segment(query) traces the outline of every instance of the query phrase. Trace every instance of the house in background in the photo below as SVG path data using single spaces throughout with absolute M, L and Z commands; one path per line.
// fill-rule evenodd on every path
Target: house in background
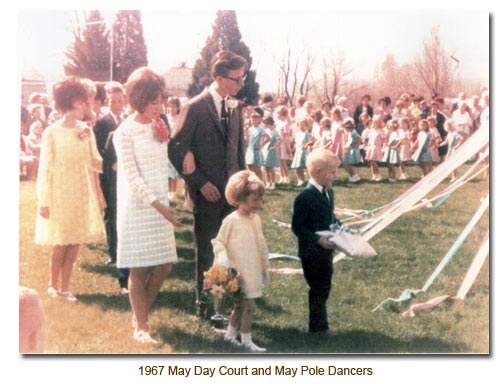
M 186 63 L 181 63 L 180 66 L 172 68 L 163 74 L 165 81 L 168 94 L 170 96 L 182 98 L 188 97 L 187 93 L 189 86 L 192 81 L 192 73 L 193 69 L 186 66 Z
M 25 62 L 22 68 L 21 89 L 21 105 L 29 105 L 29 97 L 31 93 L 36 92 L 43 93 L 49 95 L 51 94 L 51 83 L 37 70 L 30 64 Z

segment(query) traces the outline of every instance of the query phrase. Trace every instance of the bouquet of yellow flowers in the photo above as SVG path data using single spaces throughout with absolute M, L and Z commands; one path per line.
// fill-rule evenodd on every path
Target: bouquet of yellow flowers
M 233 268 L 226 268 L 220 265 L 213 265 L 208 271 L 204 272 L 204 276 L 203 289 L 211 292 L 214 297 L 222 299 L 224 295 L 229 296 L 234 296 L 240 293 L 239 273 Z
M 220 312 L 224 296 L 230 297 L 234 297 L 240 294 L 240 274 L 233 268 L 227 268 L 220 265 L 213 265 L 208 271 L 204 272 L 204 277 L 203 288 L 205 292 L 209 292 L 213 295 L 214 314 L 211 318 L 212 323 L 218 328 L 223 326 L 223 322 L 227 320 Z

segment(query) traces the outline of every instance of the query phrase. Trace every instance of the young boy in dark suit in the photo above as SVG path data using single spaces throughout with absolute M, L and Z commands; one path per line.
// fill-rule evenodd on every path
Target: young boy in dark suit
M 330 224 L 341 222 L 334 216 L 334 196 L 331 187 L 336 175 L 340 162 L 339 158 L 330 151 L 318 147 L 308 155 L 306 163 L 307 169 L 311 178 L 308 184 L 295 199 L 292 223 L 292 230 L 298 238 L 299 252 L 299 257 L 301 261 L 306 281 L 310 288 L 309 293 L 309 332 L 315 334 L 327 334 L 329 329 L 326 304 L 332 286 L 333 266 L 333 257 L 332 252 L 333 246 L 326 237 L 318 236 L 316 232 L 330 229 Z

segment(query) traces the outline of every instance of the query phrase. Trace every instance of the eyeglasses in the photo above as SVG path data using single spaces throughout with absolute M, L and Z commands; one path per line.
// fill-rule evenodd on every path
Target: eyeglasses
M 246 76 L 245 74 L 244 76 L 243 76 L 239 78 L 235 78 L 227 76 L 222 76 L 222 77 L 233 81 L 237 84 L 243 84 L 245 82 Z

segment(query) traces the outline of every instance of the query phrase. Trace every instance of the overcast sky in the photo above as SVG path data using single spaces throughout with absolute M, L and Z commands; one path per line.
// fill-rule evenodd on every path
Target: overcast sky
M 253 67 L 257 72 L 257 79 L 263 91 L 275 91 L 277 87 L 278 69 L 277 62 L 283 58 L 287 47 L 292 46 L 294 53 L 305 47 L 313 53 L 319 53 L 317 63 L 318 69 L 322 54 L 343 52 L 349 64 L 357 69 L 353 75 L 369 79 L 375 67 L 388 53 L 392 53 L 400 64 L 412 60 L 422 51 L 423 41 L 434 27 L 438 27 L 444 50 L 460 59 L 458 70 L 463 77 L 476 77 L 487 85 L 489 65 L 489 14 L 484 11 L 331 11 L 258 11 L 245 10 L 236 12 L 243 41 L 249 46 L 254 61 Z M 193 65 L 212 30 L 212 26 L 215 19 L 215 11 L 186 10 L 182 11 L 160 11 L 142 10 L 142 19 L 148 51 L 149 66 L 162 73 L 183 61 Z M 65 60 L 64 51 L 73 40 L 72 31 L 75 26 L 75 11 L 24 11 L 19 16 L 21 61 L 29 63 L 50 79 L 61 77 Z M 102 11 L 109 24 L 113 20 L 115 11 Z

